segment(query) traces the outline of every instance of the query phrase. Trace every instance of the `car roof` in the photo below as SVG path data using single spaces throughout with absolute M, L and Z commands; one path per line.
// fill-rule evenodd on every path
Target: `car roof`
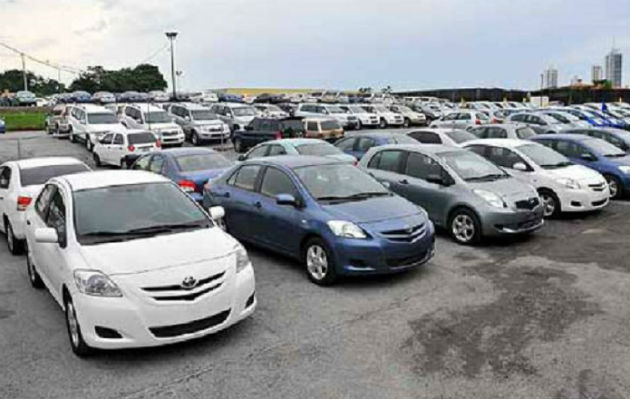
M 569 134 L 571 133 L 563 134 L 559 134 L 540 134 L 533 137 L 535 139 L 555 139 L 575 141 L 582 141 L 586 140 L 597 139 L 587 135 L 579 134 Z
M 532 143 L 529 141 L 519 139 L 501 138 L 496 138 L 494 139 L 478 139 L 465 142 L 463 145 L 465 147 L 469 145 L 487 145 L 501 147 L 514 148 L 524 144 Z
M 419 143 L 417 144 L 390 144 L 376 147 L 374 148 L 380 150 L 384 149 L 395 150 L 400 150 L 415 151 L 420 150 L 427 153 L 435 154 L 447 151 L 465 151 L 459 147 L 450 146 L 438 144 L 423 144 Z
M 103 106 L 91 104 L 74 104 L 73 107 L 81 108 L 82 109 L 86 112 L 88 113 L 93 112 L 104 112 L 111 113 L 111 110 L 108 109 Z
M 170 105 L 177 105 L 185 108 L 189 110 L 208 110 L 209 108 L 200 104 L 188 102 L 184 102 L 186 103 L 173 103 Z
M 297 146 L 308 144 L 314 144 L 329 143 L 320 139 L 310 138 L 287 138 L 285 139 L 279 139 L 267 142 L 271 144 L 287 144 Z
M 404 134 L 408 134 L 414 132 L 431 132 L 439 134 L 446 134 L 449 132 L 457 131 L 461 131 L 468 132 L 464 129 L 456 128 L 430 128 L 428 127 L 424 128 L 421 127 L 413 129 L 409 129 L 404 132 Z
M 114 186 L 119 186 L 148 183 L 170 182 L 170 180 L 160 175 L 144 171 L 136 170 L 113 170 L 109 171 L 95 171 L 61 176 L 53 179 L 64 182 L 70 186 L 74 191 L 107 187 Z
M 397 136 L 405 136 L 405 132 L 380 131 L 376 130 L 374 131 L 358 132 L 350 134 L 346 136 L 347 138 L 360 137 L 380 137 L 387 138 Z
M 83 162 L 75 158 L 71 157 L 39 157 L 37 158 L 31 158 L 12 161 L 14 163 L 20 168 L 34 168 L 48 166 L 57 165 L 80 164 L 84 164 Z
M 287 167 L 291 169 L 300 167 L 320 165 L 337 164 L 342 164 L 344 162 L 330 158 L 314 156 L 296 155 L 281 155 L 279 156 L 274 156 L 254 159 L 246 161 L 242 164 L 248 164 L 252 163 L 259 164 L 268 164 Z
M 165 111 L 164 109 L 158 106 L 147 103 L 130 103 L 125 105 L 130 106 L 131 106 L 135 107 L 139 109 L 143 112 L 150 111 L 148 112 L 159 111 Z
M 183 155 L 204 154 L 217 154 L 218 152 L 212 149 L 208 148 L 201 147 L 197 148 L 193 147 L 182 147 L 180 148 L 173 148 L 165 149 L 160 151 L 152 152 L 152 154 L 163 154 L 177 156 Z

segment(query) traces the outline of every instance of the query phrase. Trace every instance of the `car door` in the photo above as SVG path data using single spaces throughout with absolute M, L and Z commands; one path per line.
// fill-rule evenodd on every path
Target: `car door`
M 68 236 L 67 238 L 66 202 L 60 188 L 56 187 L 50 201 L 46 215 L 45 222 L 46 227 L 55 229 L 59 238 L 59 243 L 38 243 L 41 260 L 45 260 L 51 293 L 58 301 L 61 297 L 61 289 L 66 266 L 65 257 L 65 250 L 67 246 Z
M 2 218 L 5 215 L 7 215 L 10 207 L 10 195 L 9 191 L 10 187 L 12 169 L 8 166 L 2 166 L 0 169 L 0 230 L 4 232 L 5 228 Z
M 303 211 L 298 207 L 290 205 L 278 205 L 275 197 L 280 194 L 290 194 L 301 203 L 301 197 L 292 179 L 283 171 L 275 167 L 267 167 L 263 173 L 259 193 L 259 219 L 260 223 L 259 228 L 256 232 L 258 236 L 257 240 L 269 247 L 290 254 L 299 254 L 300 248 L 300 243 L 303 233 L 301 222 Z
M 406 177 L 400 173 L 403 163 L 403 159 L 406 155 L 404 151 L 400 150 L 384 150 L 375 153 L 369 161 L 367 166 L 369 174 L 389 188 L 392 191 L 398 193 L 400 190 L 400 186 L 408 183 Z
M 108 134 L 103 135 L 95 145 L 95 147 L 93 150 L 100 158 L 101 162 L 109 164 L 111 163 L 111 153 L 110 155 L 111 148 L 111 144 L 115 134 L 108 133 Z
M 335 143 L 335 146 L 345 153 L 357 157 L 358 159 L 364 154 L 360 154 L 355 147 L 358 138 L 354 137 L 347 137 Z
M 111 151 L 110 152 L 111 159 L 110 163 L 117 166 L 121 164 L 121 161 L 126 154 L 127 154 L 126 143 L 124 135 L 117 133 L 114 137 L 112 143 L 110 147 Z
M 57 186 L 53 184 L 47 184 L 41 191 L 34 204 L 34 213 L 30 214 L 26 222 L 29 227 L 27 230 L 27 237 L 30 245 L 28 250 L 31 256 L 31 259 L 36 266 L 41 277 L 48 287 L 52 287 L 52 282 L 50 274 L 55 272 L 50 270 L 51 266 L 49 261 L 46 256 L 49 251 L 48 247 L 54 244 L 42 243 L 36 243 L 33 234 L 37 229 L 46 228 L 49 208 L 53 197 L 57 191 Z
M 212 194 L 219 199 L 219 203 L 226 209 L 225 221 L 229 232 L 238 238 L 255 241 L 258 236 L 257 232 L 260 227 L 260 216 L 259 207 L 255 204 L 260 202 L 260 194 L 255 192 L 259 182 L 259 175 L 262 169 L 261 165 L 253 164 L 250 164 L 242 166 L 235 171 L 227 181 L 225 187 L 217 188 Z

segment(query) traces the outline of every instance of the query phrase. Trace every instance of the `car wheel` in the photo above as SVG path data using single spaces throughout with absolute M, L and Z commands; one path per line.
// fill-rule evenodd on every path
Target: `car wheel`
M 356 130 L 361 130 L 363 128 L 362 123 L 360 120 L 357 121 Z
M 541 190 L 539 193 L 542 202 L 543 210 L 543 214 L 545 218 L 549 218 L 556 217 L 561 211 L 561 207 L 560 202 L 556 194 L 551 191 L 547 190 Z
M 94 162 L 97 167 L 101 167 L 102 165 L 102 163 L 100 157 L 97 153 L 93 153 L 93 158 Z
M 240 138 L 236 138 L 234 142 L 234 147 L 236 152 L 238 153 L 242 153 L 244 152 L 244 148 L 242 142 Z
M 65 309 L 66 325 L 72 350 L 77 356 L 82 357 L 90 355 L 94 350 L 86 344 L 83 338 L 77 316 L 76 311 L 71 298 L 68 296 L 65 302 Z
M 76 143 L 76 138 L 72 130 L 70 130 L 69 135 L 69 141 L 72 143 Z
M 199 142 L 199 138 L 197 133 L 193 131 L 192 134 L 191 138 L 191 142 L 194 146 L 198 146 L 200 144 Z
M 38 289 L 42 289 L 44 286 L 40 276 L 36 270 L 32 262 L 30 255 L 27 250 L 26 260 L 27 264 L 27 271 L 30 283 L 33 288 Z
M 610 198 L 615 199 L 616 199 L 620 198 L 622 193 L 621 188 L 621 184 L 619 180 L 615 177 L 611 175 L 604 175 L 605 178 L 608 184 L 610 193 Z
M 411 123 L 409 119 L 407 118 L 405 118 L 403 123 L 403 127 L 406 128 L 408 128 L 409 127 Z
M 7 247 L 11 254 L 15 255 L 19 255 L 23 252 L 24 242 L 21 240 L 16 238 L 11 224 L 10 222 L 6 221 L 5 224 L 5 228 L 7 243 Z
M 337 276 L 334 261 L 328 248 L 324 242 L 320 238 L 315 238 L 308 241 L 304 249 L 304 255 L 303 257 L 305 264 L 308 277 L 313 283 L 320 285 L 330 285 L 336 280 Z
M 123 158 L 122 157 L 119 164 L 119 168 L 121 169 L 125 169 L 127 165 L 127 163 L 125 159 Z
M 383 118 L 382 117 L 379 123 L 379 128 L 383 129 L 387 127 L 387 123 L 385 119 Z
M 461 244 L 473 244 L 479 242 L 481 235 L 481 226 L 475 214 L 466 209 L 458 209 L 452 214 L 449 224 L 451 234 L 455 241 Z
M 86 149 L 90 152 L 92 152 L 94 148 L 94 146 L 91 141 L 89 137 L 90 136 L 86 137 Z

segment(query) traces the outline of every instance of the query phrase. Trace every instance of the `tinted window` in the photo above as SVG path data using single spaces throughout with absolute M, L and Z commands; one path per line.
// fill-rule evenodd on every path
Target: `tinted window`
M 536 133 L 532 128 L 528 127 L 520 127 L 522 128 L 517 128 L 515 131 L 517 137 L 521 139 L 528 139 L 536 135 Z
M 257 177 L 261 167 L 257 165 L 248 165 L 240 168 L 238 172 L 234 182 L 234 186 L 247 190 L 254 190 L 255 185 Z
M 461 130 L 449 130 L 445 131 L 445 133 L 448 137 L 452 139 L 455 143 L 461 143 L 472 140 L 476 139 L 476 136 L 469 132 Z
M 144 156 L 140 158 L 136 161 L 132 167 L 132 169 L 141 170 L 148 170 L 149 164 L 149 163 L 151 156 L 147 155 L 149 156 Z
M 498 165 L 507 168 L 513 168 L 514 164 L 520 162 L 525 162 L 522 158 L 512 151 L 506 148 L 496 147 L 488 147 L 486 152 L 486 156 L 489 160 Z
M 409 136 L 421 143 L 430 144 L 441 144 L 442 142 L 440 138 L 436 133 L 432 132 L 414 132 L 409 134 Z
M 148 132 L 144 132 L 140 133 L 127 134 L 128 142 L 131 146 L 132 145 L 155 143 L 156 142 L 156 138 L 152 133 Z
M 91 124 L 116 124 L 119 122 L 118 121 L 113 113 L 89 113 L 87 119 L 88 117 L 88 122 Z
M 384 151 L 380 153 L 378 164 L 375 168 L 382 170 L 394 172 L 398 172 L 400 170 L 400 166 L 404 153 L 401 151 Z
M 321 126 L 322 130 L 336 130 L 341 129 L 341 127 L 338 121 L 334 120 L 327 120 L 321 122 Z
M 267 168 L 262 181 L 261 189 L 261 193 L 267 196 L 273 197 L 279 194 L 290 194 L 297 197 L 297 192 L 290 178 L 283 172 L 275 168 Z
M 118 135 L 115 135 L 113 142 L 114 145 L 122 145 L 124 144 L 124 140 L 122 135 L 120 134 L 116 134 Z
M 220 154 L 210 153 L 212 154 L 195 154 L 183 155 L 175 157 L 175 162 L 181 172 L 188 172 L 215 169 L 228 168 L 232 163 Z
M 555 150 L 569 158 L 579 158 L 586 150 L 580 145 L 574 142 L 568 141 L 555 141 L 554 146 Z
M 376 145 L 376 143 L 373 139 L 369 138 L 360 138 L 359 141 L 358 146 L 358 150 L 361 151 L 366 151 L 370 149 L 372 147 Z
M 24 168 L 20 169 L 20 179 L 22 186 L 41 185 L 50 179 L 58 176 L 84 172 L 90 171 L 84 164 L 69 164 L 67 165 L 53 165 L 31 168 Z
M 318 131 L 318 126 L 317 122 L 307 122 L 307 130 L 310 131 Z
M 262 145 L 253 149 L 248 153 L 247 157 L 248 159 L 253 158 L 265 157 L 266 153 L 267 153 L 268 147 L 267 145 Z
M 11 169 L 8 167 L 3 167 L 0 171 L 0 188 L 7 189 L 10 183 L 11 173 Z
M 344 139 L 339 142 L 335 145 L 337 147 L 343 151 L 352 151 L 354 147 L 355 139 L 356 138 L 347 138 L 349 139 Z
M 424 179 L 431 175 L 441 175 L 442 168 L 439 164 L 432 159 L 422 154 L 412 152 L 408 155 L 405 174 L 415 178 Z
M 47 215 L 46 222 L 45 220 L 47 226 L 56 230 L 59 237 L 64 238 L 66 234 L 66 228 L 65 217 L 66 211 L 63 199 L 59 191 L 55 191 L 51 201 Z
M 286 151 L 283 146 L 277 145 L 271 145 L 269 151 L 268 156 L 283 155 L 287 154 Z

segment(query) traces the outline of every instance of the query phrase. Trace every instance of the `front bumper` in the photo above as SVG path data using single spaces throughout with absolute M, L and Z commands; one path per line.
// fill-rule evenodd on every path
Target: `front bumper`
M 597 191 L 587 189 L 558 191 L 557 193 L 561 206 L 561 212 L 578 212 L 598 210 L 604 207 L 609 203 L 610 193 L 607 186 L 602 191 Z
M 541 204 L 532 210 L 520 210 L 516 211 L 512 210 L 491 210 L 484 212 L 481 216 L 482 234 L 485 236 L 496 236 L 515 235 L 529 233 L 540 229 L 544 224 L 543 215 L 545 213 Z
M 137 296 L 133 293 L 119 298 L 102 298 L 81 294 L 77 290 L 72 294 L 79 322 L 84 339 L 89 346 L 101 349 L 113 349 L 158 346 L 190 340 L 220 331 L 251 315 L 255 310 L 257 302 L 254 292 L 255 286 L 253 269 L 251 264 L 233 277 L 233 281 L 218 293 L 206 295 L 189 302 L 166 302 L 159 304 Z M 111 329 L 119 333 L 121 338 L 105 338 L 96 333 L 96 327 Z M 158 335 L 157 330 L 168 331 L 180 330 L 187 333 L 176 335 L 172 333 Z
M 183 133 L 181 133 L 181 134 L 165 136 L 165 135 L 160 134 L 160 139 L 163 145 L 176 145 L 183 144 L 185 139 L 185 137 Z

